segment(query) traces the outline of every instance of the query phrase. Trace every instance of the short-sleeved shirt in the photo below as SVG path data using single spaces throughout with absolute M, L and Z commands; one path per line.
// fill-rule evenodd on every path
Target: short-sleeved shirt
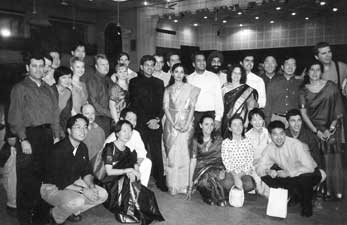
M 248 173 L 249 171 L 250 173 L 253 168 L 252 164 L 253 162 L 253 156 L 254 154 L 253 147 L 250 141 L 246 138 L 241 140 L 242 141 L 231 140 L 228 138 L 223 141 L 222 146 L 222 157 L 223 163 L 225 166 L 228 172 L 234 171 L 237 173 L 243 172 Z

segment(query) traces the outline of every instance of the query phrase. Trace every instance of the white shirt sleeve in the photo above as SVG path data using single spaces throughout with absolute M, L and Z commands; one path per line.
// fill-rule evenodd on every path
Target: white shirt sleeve
M 219 78 L 217 76 L 216 79 L 215 94 L 215 120 L 217 121 L 221 121 L 222 117 L 223 117 L 224 109 L 223 99 L 222 94 L 222 90 L 220 84 Z
M 147 152 L 145 148 L 144 142 L 143 141 L 138 131 L 137 130 L 133 130 L 133 132 L 131 138 L 126 145 L 127 146 L 133 151 L 134 150 L 136 151 L 138 159 L 139 158 L 146 158 Z
M 264 81 L 260 78 L 257 85 L 258 85 L 259 98 L 258 99 L 259 108 L 264 108 L 266 104 L 266 94 L 265 85 Z

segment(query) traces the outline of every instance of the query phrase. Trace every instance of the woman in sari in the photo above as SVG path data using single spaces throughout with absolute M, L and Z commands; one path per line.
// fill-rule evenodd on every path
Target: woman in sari
M 187 194 L 187 199 L 191 199 L 192 190 L 197 189 L 200 193 L 204 202 L 211 205 L 225 206 L 227 205 L 226 200 L 228 197 L 228 191 L 231 187 L 231 181 L 225 178 L 225 168 L 222 161 L 221 154 L 222 137 L 215 135 L 214 124 L 214 118 L 209 115 L 204 115 L 201 119 L 198 127 L 194 135 L 195 136 L 192 143 L 191 161 L 190 162 L 189 186 Z
M 182 64 L 178 63 L 173 66 L 172 71 L 172 76 L 168 86 L 165 91 L 164 96 L 163 105 L 166 117 L 164 125 L 163 135 L 163 139 L 168 158 L 167 175 L 166 173 L 167 184 L 170 193 L 173 195 L 180 193 L 186 194 L 189 181 L 189 167 L 190 159 L 188 146 L 193 134 L 193 117 L 195 105 L 198 96 L 200 92 L 200 89 L 191 85 L 186 82 L 185 74 L 185 70 Z
M 72 77 L 72 84 L 71 88 L 72 94 L 72 103 L 73 101 L 72 115 L 76 114 L 81 113 L 81 109 L 82 105 L 88 103 L 88 94 L 87 90 L 86 85 L 83 81 L 80 80 L 81 78 L 85 73 L 85 65 L 84 61 L 76 57 L 72 57 L 70 60 L 70 65 L 73 72 Z
M 72 115 L 71 116 L 72 104 L 72 96 L 70 88 L 71 86 L 71 78 L 72 72 L 69 68 L 61 66 L 57 68 L 54 72 L 55 86 L 54 84 L 53 89 L 55 92 L 58 103 L 59 109 L 59 117 L 60 129 L 59 134 L 60 132 L 60 138 L 64 138 L 65 136 L 66 125 L 67 121 Z
M 333 82 L 324 80 L 321 78 L 324 66 L 319 61 L 315 61 L 308 66 L 308 74 L 306 75 L 304 85 L 300 93 L 300 104 L 302 116 L 304 121 L 308 127 L 318 138 L 320 142 L 320 147 L 324 155 L 325 167 L 327 178 L 326 200 L 335 199 L 335 198 L 341 200 L 343 196 L 343 172 L 341 150 L 342 152 L 341 145 L 344 141 L 342 129 L 342 118 L 344 114 L 342 99 L 341 93 L 338 88 Z
M 257 91 L 246 84 L 246 79 L 247 77 L 246 72 L 241 65 L 235 65 L 232 70 L 230 75 L 228 75 L 228 83 L 224 84 L 222 88 L 223 99 L 224 105 L 224 113 L 222 121 L 222 134 L 224 138 L 227 130 L 227 124 L 230 119 L 235 115 L 240 115 L 244 119 L 246 128 L 248 125 L 247 115 L 249 111 L 257 106 L 258 95 Z

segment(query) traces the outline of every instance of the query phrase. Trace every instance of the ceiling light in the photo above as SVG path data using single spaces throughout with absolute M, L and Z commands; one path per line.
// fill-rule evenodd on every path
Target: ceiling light
M 255 19 L 258 20 L 259 20 L 259 16 L 256 16 Z
M 338 8 L 335 7 L 331 10 L 334 12 L 338 11 Z
M 309 20 L 309 17 L 305 17 L 305 20 Z
M 325 1 L 321 1 L 320 4 L 322 6 L 326 5 L 326 2 Z
M 208 16 L 205 16 L 202 18 L 207 19 L 208 19 Z
M 277 12 L 278 11 L 281 10 L 281 7 L 276 7 Z
M 179 21 L 176 19 L 172 21 L 175 23 L 177 23 Z
M 11 36 L 11 31 L 7 28 L 2 28 L 0 31 L 0 35 L 3 37 L 7 38 Z
M 149 5 L 148 4 L 147 0 L 146 2 L 145 0 L 143 4 L 145 5 L 143 6 L 145 6 Z
M 243 24 L 239 24 L 240 27 L 243 27 Z
M 242 12 L 240 11 L 236 14 L 241 15 L 242 15 Z
M 269 22 L 272 24 L 275 22 L 272 20 Z
M 294 16 L 296 15 L 296 12 L 292 12 L 291 15 Z
M 221 22 L 226 23 L 227 23 L 227 20 L 224 20 Z
M 193 26 L 197 27 L 199 25 L 196 23 L 194 23 Z

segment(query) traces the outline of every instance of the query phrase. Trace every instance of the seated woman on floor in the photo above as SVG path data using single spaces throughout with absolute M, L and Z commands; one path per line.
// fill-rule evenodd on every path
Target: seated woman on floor
M 195 187 L 200 193 L 204 202 L 213 205 L 226 206 L 226 201 L 228 194 L 225 187 L 230 186 L 228 180 L 225 179 L 225 169 L 222 162 L 221 153 L 221 149 L 222 137 L 215 135 L 214 124 L 214 118 L 208 115 L 204 115 L 201 119 L 197 131 L 196 129 L 194 140 L 193 138 L 190 166 L 189 185 L 187 195 L 187 199 L 191 198 L 192 191 Z
M 132 134 L 132 124 L 125 120 L 120 120 L 115 124 L 114 129 L 116 140 L 110 143 L 107 143 L 103 151 L 103 157 L 105 165 L 106 177 L 101 179 L 101 183 L 108 193 L 108 198 L 104 205 L 107 209 L 114 213 L 117 220 L 122 223 L 137 223 L 145 217 L 146 223 L 142 224 L 148 224 L 153 220 L 164 220 L 160 213 L 154 196 L 144 195 L 140 196 L 142 191 L 151 192 L 143 186 L 137 181 L 140 180 L 140 176 L 139 167 L 137 163 L 137 155 L 136 151 L 131 151 L 126 145 Z M 157 212 L 156 216 L 153 212 Z
M 233 181 L 234 185 L 241 190 L 247 192 L 251 191 L 255 189 L 255 180 L 251 177 L 255 175 L 255 171 L 253 167 L 253 156 L 254 152 L 253 147 L 250 141 L 245 136 L 244 131 L 243 120 L 241 116 L 236 115 L 230 119 L 228 123 L 228 127 L 227 138 L 223 140 L 221 149 L 222 155 L 222 160 L 227 172 L 226 174 L 226 178 L 230 177 Z

